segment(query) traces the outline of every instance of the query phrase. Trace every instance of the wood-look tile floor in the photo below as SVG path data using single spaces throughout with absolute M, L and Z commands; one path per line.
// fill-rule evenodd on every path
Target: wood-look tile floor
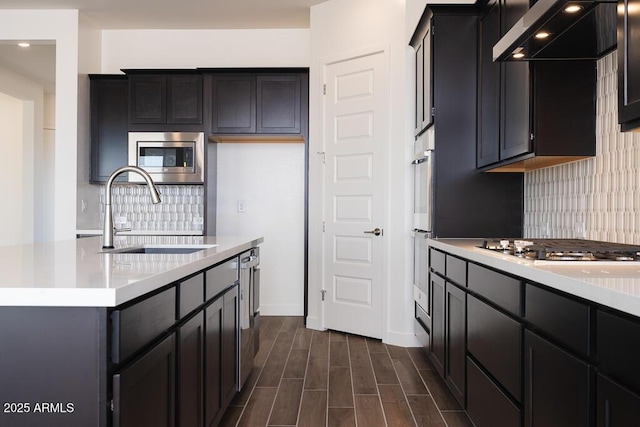
M 466 414 L 452 396 L 421 348 L 398 347 L 384 344 L 380 341 L 333 331 L 316 331 L 304 328 L 302 317 L 261 317 L 260 349 L 255 359 L 255 366 L 243 390 L 237 394 L 221 422 L 221 426 L 357 426 L 366 427 L 389 426 L 437 426 L 462 427 L 473 426 Z

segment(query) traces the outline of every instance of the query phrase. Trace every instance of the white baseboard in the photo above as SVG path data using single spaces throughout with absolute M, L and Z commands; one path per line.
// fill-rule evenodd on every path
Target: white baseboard
M 386 344 L 402 347 L 423 347 L 419 341 L 416 337 L 414 333 L 406 333 L 392 332 L 388 332 L 386 338 L 382 341 Z
M 260 304 L 260 312 L 261 316 L 302 316 L 304 312 L 303 307 L 296 304 L 292 304 L 288 305 L 285 304 L 281 305 L 276 305 Z

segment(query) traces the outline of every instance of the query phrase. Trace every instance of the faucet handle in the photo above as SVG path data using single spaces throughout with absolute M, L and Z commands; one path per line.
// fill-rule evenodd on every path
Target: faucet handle
M 119 228 L 119 229 L 114 227 L 114 234 L 117 234 L 119 232 L 123 232 L 132 231 L 132 228 L 130 227 Z

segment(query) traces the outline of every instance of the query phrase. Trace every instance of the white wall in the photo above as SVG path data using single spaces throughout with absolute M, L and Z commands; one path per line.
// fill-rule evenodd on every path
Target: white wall
M 304 251 L 304 166 L 305 146 L 300 143 L 252 143 L 230 144 L 218 144 L 218 156 L 217 231 L 217 235 L 264 235 L 264 242 L 261 246 L 261 314 L 266 315 L 303 315 Z M 244 204 L 245 213 L 238 212 L 238 200 Z
M 53 228 L 43 230 L 42 240 L 57 240 L 74 238 L 76 226 L 75 206 L 76 202 L 77 136 L 77 71 L 78 49 L 78 12 L 74 10 L 12 10 L 2 9 L 0 13 L 0 40 L 53 40 L 56 44 L 56 72 L 55 125 L 56 133 L 53 159 L 43 157 L 46 153 L 45 147 L 35 145 L 33 153 L 35 164 L 35 184 L 36 197 L 35 214 L 53 218 Z M 38 184 L 53 183 L 52 205 L 40 205 L 41 200 L 46 200 L 41 194 L 46 191 L 46 186 Z M 53 164 L 53 176 L 42 176 L 48 168 L 44 166 Z
M 309 63 L 309 29 L 266 29 L 263 30 L 103 30 L 102 61 L 102 73 L 120 73 L 120 69 L 159 68 L 237 67 L 307 67 Z
M 410 162 L 413 149 L 413 140 L 409 118 L 414 114 L 410 109 L 410 87 L 412 78 L 407 66 L 412 55 L 406 41 L 406 18 L 404 1 L 394 0 L 331 0 L 311 8 L 310 132 L 310 153 L 322 152 L 319 126 L 322 122 L 321 70 L 324 61 L 375 46 L 389 46 L 390 94 L 390 127 L 388 184 L 389 204 L 386 214 L 385 236 L 387 260 L 386 265 L 383 323 L 383 341 L 398 345 L 418 345 L 413 334 L 412 313 L 412 244 L 410 234 L 411 225 L 412 181 Z M 307 320 L 310 327 L 321 328 L 320 278 L 322 206 L 318 197 L 310 199 L 309 315 Z M 310 194 L 321 194 L 322 184 L 322 170 L 318 156 L 310 155 Z
M 266 315 L 299 315 L 303 314 L 304 212 L 304 144 L 247 144 L 219 144 L 218 149 L 218 205 L 216 229 L 219 235 L 264 235 L 265 241 L 261 248 L 261 312 Z M 102 73 L 119 73 L 121 69 L 180 68 L 309 67 L 309 29 L 286 29 L 281 30 L 105 30 L 102 34 Z M 245 200 L 247 213 L 237 214 L 237 200 Z
M 77 175 L 77 182 L 76 225 L 78 229 L 95 229 L 100 228 L 100 186 L 89 184 L 91 166 L 90 157 L 91 152 L 90 137 L 90 85 L 88 74 L 99 74 L 103 71 L 101 66 L 102 50 L 102 30 L 94 26 L 90 20 L 81 14 L 79 18 L 78 67 L 78 126 L 77 133 L 78 143 L 77 162 L 78 166 Z
M 33 207 L 24 206 L 33 195 L 33 188 L 26 189 L 23 177 L 24 166 L 23 141 L 25 108 L 30 108 L 25 103 L 30 104 L 33 108 L 33 102 L 20 100 L 0 92 L 0 129 L 2 129 L 2 138 L 0 138 L 0 152 L 9 153 L 10 161 L 6 161 L 0 171 L 0 181 L 12 184 L 3 186 L 3 206 L 0 210 L 0 245 L 16 245 L 30 242 L 33 232 L 33 222 L 23 216 L 23 212 Z

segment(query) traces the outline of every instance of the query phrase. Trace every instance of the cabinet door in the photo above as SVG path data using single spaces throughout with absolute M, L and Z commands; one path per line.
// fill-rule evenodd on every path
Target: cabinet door
M 223 325 L 223 298 L 219 298 L 205 308 L 205 360 L 204 364 L 205 372 L 204 395 L 205 427 L 215 426 L 222 415 L 222 397 L 221 393 L 222 371 Z
M 433 33 L 433 29 L 430 21 L 426 29 L 426 33 L 423 39 L 424 60 L 423 73 L 423 114 L 422 129 L 425 129 L 433 123 L 434 117 L 433 88 L 433 44 L 434 40 Z
M 431 314 L 431 351 L 430 355 L 436 369 L 444 377 L 445 355 L 445 282 L 443 278 L 431 272 L 430 277 L 430 291 L 432 307 Z
M 525 427 L 583 427 L 589 425 L 589 384 L 590 370 L 587 364 L 564 351 L 528 330 L 525 333 L 525 393 L 524 397 Z
M 203 99 L 202 76 L 198 75 L 177 75 L 177 76 L 167 76 L 167 103 L 166 122 L 169 124 L 201 124 L 203 119 L 202 112 Z
M 256 77 L 251 75 L 213 75 L 212 79 L 211 108 L 211 133 L 218 134 L 239 134 L 256 132 Z
M 415 96 L 415 110 L 414 135 L 418 135 L 422 132 L 423 128 L 422 126 L 424 117 L 424 86 L 423 88 L 424 80 L 424 47 L 422 43 L 415 46 L 415 81 L 416 85 Z
M 222 396 L 225 406 L 231 401 L 238 389 L 238 365 L 239 355 L 238 351 L 239 337 L 239 298 L 238 285 L 236 285 L 226 292 L 223 297 L 223 301 L 222 348 L 222 379 L 221 383 L 222 391 Z
M 502 65 L 502 102 L 501 127 L 502 131 L 499 158 L 503 160 L 532 151 L 532 145 L 530 127 L 530 64 L 526 62 L 507 62 Z
M 460 404 L 464 407 L 465 397 L 466 373 L 466 293 L 461 289 L 447 282 L 446 285 L 446 306 L 445 311 L 446 320 L 445 324 L 446 332 L 446 363 L 445 367 L 446 373 L 445 379 L 449 387 Z
M 162 426 L 175 426 L 175 333 L 165 339 L 119 373 L 113 376 L 113 400 L 114 404 L 113 417 L 113 423 L 115 427 Z
M 100 76 L 91 79 L 90 85 L 91 133 L 91 183 L 105 182 L 113 171 L 119 167 L 128 164 L 128 83 L 125 76 L 113 76 L 113 78 L 104 78 Z M 126 173 L 117 178 L 118 181 L 126 181 Z
M 256 133 L 261 134 L 301 134 L 301 80 L 299 75 L 264 75 L 262 76 L 257 76 L 257 116 Z
M 178 351 L 179 355 L 178 378 L 178 424 L 182 427 L 201 427 L 203 416 L 203 390 L 202 386 L 203 368 L 204 314 L 200 311 L 197 315 L 180 327 L 179 332 Z
M 167 78 L 164 76 L 142 76 L 134 75 L 129 77 L 130 104 L 129 117 L 130 124 L 159 124 L 166 123 L 167 110 L 166 109 L 166 96 Z
M 640 29 L 640 15 L 629 11 L 637 10 L 640 6 L 640 0 L 619 0 L 618 5 L 618 30 L 617 35 L 618 57 L 618 122 L 622 123 L 640 120 L 640 39 L 637 34 Z M 637 127 L 640 123 L 635 123 L 633 127 Z
M 477 153 L 477 167 L 482 167 L 499 161 L 500 96 L 500 74 L 501 64 L 493 61 L 493 47 L 500 38 L 500 11 L 498 3 L 494 3 L 484 17 L 480 20 L 479 85 L 478 128 Z
M 597 423 L 597 427 L 632 427 L 637 426 L 640 418 L 640 396 L 639 396 L 598 373 L 597 378 L 597 401 L 596 405 Z

